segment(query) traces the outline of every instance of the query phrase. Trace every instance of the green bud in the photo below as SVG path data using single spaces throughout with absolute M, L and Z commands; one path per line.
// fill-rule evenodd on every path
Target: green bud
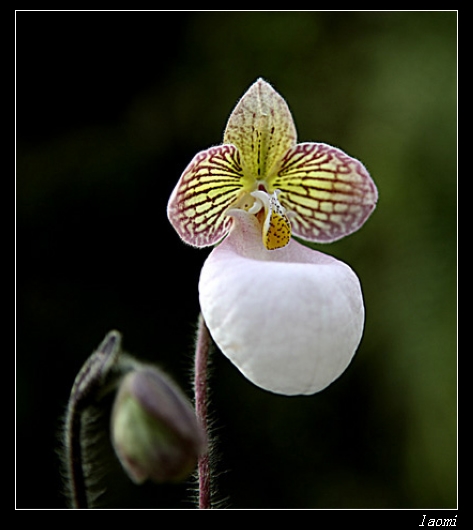
M 198 457 L 206 451 L 206 441 L 204 432 L 198 422 L 191 404 L 177 386 L 154 367 L 144 366 L 130 372 L 123 378 L 116 396 L 112 412 L 111 427 L 112 442 L 116 453 L 123 467 L 131 479 L 138 484 L 148 479 L 158 482 L 175 482 L 183 480 L 192 472 L 196 465 Z

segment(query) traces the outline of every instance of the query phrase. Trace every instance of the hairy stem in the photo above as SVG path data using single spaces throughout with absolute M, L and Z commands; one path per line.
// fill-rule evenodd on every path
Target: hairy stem
M 120 373 L 117 367 L 121 348 L 121 335 L 115 331 L 110 331 L 98 348 L 86 361 L 77 375 L 72 388 L 67 410 L 64 432 L 65 453 L 64 455 L 67 472 L 69 493 L 71 498 L 72 508 L 86 508 L 90 507 L 85 467 L 91 467 L 87 459 L 84 448 L 84 422 L 85 416 L 94 403 L 116 386 L 116 380 Z
M 207 374 L 209 350 L 211 345 L 211 338 L 209 332 L 202 315 L 199 315 L 195 357 L 195 377 L 194 381 L 195 403 L 196 414 L 204 431 L 208 436 L 207 397 Z M 207 451 L 204 455 L 200 456 L 198 463 L 198 485 L 199 489 L 198 506 L 201 509 L 207 509 L 211 508 L 211 474 L 209 456 Z
M 65 444 L 67 448 L 66 460 L 68 467 L 68 473 L 70 484 L 70 492 L 72 507 L 79 509 L 84 508 L 88 508 L 88 502 L 86 481 L 83 470 L 82 450 L 81 443 L 81 433 L 82 429 L 81 422 L 81 412 L 72 404 L 68 410 L 66 421 L 66 437 Z

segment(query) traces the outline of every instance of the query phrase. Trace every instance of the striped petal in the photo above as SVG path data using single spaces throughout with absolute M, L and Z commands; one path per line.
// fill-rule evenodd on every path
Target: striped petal
M 321 143 L 301 143 L 290 149 L 283 158 L 279 171 L 268 183 L 270 192 L 276 189 L 282 190 L 279 199 L 286 210 L 292 213 L 291 219 L 293 234 L 309 241 L 325 243 L 337 240 L 352 233 L 361 227 L 375 208 L 378 196 L 376 187 L 368 172 L 361 162 L 352 158 L 337 148 Z
M 235 144 L 239 149 L 245 175 L 249 182 L 263 180 L 274 171 L 283 156 L 296 142 L 296 131 L 293 119 L 285 100 L 264 80 L 258 79 L 248 90 L 236 106 L 229 119 L 224 135 L 224 143 Z
M 238 149 L 233 145 L 224 144 L 205 150 L 197 154 L 185 170 L 172 193 L 168 204 L 167 211 L 169 220 L 180 236 L 186 243 L 198 247 L 210 246 L 219 242 L 227 233 L 231 224 L 231 218 L 226 216 L 227 211 L 238 199 L 243 187 L 243 176 Z

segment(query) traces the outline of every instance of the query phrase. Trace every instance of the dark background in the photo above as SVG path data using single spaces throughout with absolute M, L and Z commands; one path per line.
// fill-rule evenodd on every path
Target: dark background
M 111 328 L 123 332 L 125 349 L 168 370 L 189 395 L 199 271 L 208 252 L 184 246 L 166 219 L 166 202 L 181 173 L 196 152 L 220 142 L 229 112 L 256 77 L 264 77 L 284 96 L 292 110 L 300 141 L 320 141 L 338 146 L 365 163 L 379 188 L 378 208 L 361 231 L 337 243 L 319 248 L 350 264 L 360 277 L 365 295 L 366 325 L 361 347 L 346 373 L 325 391 L 310 397 L 280 397 L 254 387 L 217 351 L 213 354 L 212 408 L 219 458 L 216 465 L 219 498 L 230 508 L 453 508 L 457 502 L 456 214 L 456 87 L 457 13 L 448 12 L 16 12 L 16 243 L 17 247 L 16 454 L 16 501 L 19 508 L 64 508 L 57 454 L 59 425 L 76 372 Z M 125 480 L 112 505 L 126 507 L 191 507 L 189 486 L 132 486 Z

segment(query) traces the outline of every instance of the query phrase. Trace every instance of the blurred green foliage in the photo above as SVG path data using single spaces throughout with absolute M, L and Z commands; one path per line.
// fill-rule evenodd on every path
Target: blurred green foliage
M 367 165 L 380 191 L 379 207 L 361 231 L 335 244 L 318 247 L 350 264 L 360 277 L 365 295 L 366 325 L 363 341 L 348 371 L 326 391 L 310 397 L 290 398 L 269 394 L 249 384 L 219 352 L 213 353 L 212 404 L 220 458 L 216 463 L 220 496 L 233 508 L 436 508 L 457 506 L 457 303 L 456 299 L 457 243 L 457 14 L 453 12 L 74 12 L 17 12 L 17 196 L 17 507 L 39 508 L 64 507 L 59 477 L 57 428 L 76 372 L 110 328 L 122 331 L 126 348 L 141 358 L 158 362 L 189 392 L 194 326 L 198 312 L 197 279 L 207 252 L 184 247 L 166 220 L 165 207 L 172 188 L 195 152 L 220 142 L 226 120 L 236 101 L 257 77 L 264 77 L 285 97 L 293 113 L 300 141 L 320 141 L 338 146 Z M 187 487 L 125 486 L 115 503 L 124 507 L 189 507 Z

